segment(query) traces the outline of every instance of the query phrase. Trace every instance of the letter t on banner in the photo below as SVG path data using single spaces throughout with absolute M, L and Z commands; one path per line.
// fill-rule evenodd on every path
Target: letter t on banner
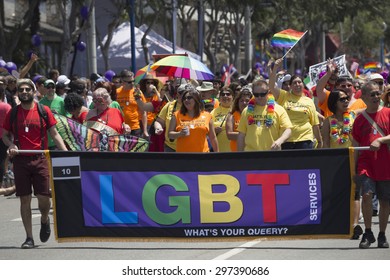
M 277 222 L 276 207 L 276 196 L 275 189 L 276 185 L 285 185 L 289 184 L 289 174 L 247 174 L 247 181 L 248 185 L 262 185 L 262 196 L 263 208 L 264 222 L 269 223 L 273 223 Z

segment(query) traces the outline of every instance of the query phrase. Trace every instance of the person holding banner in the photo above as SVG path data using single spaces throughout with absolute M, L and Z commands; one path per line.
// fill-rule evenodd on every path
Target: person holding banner
M 365 249 L 370 247 L 376 240 L 371 229 L 373 212 L 372 205 L 372 197 L 374 193 L 377 195 L 380 207 L 379 216 L 379 221 L 378 248 L 389 248 L 389 244 L 385 235 L 386 228 L 388 223 L 390 208 L 390 170 L 389 166 L 390 158 L 390 108 L 385 108 L 380 105 L 381 92 L 378 84 L 373 81 L 368 81 L 362 88 L 362 99 L 368 107 L 356 119 L 353 125 L 352 134 L 354 147 L 361 147 L 369 146 L 370 150 L 355 150 L 355 160 L 357 161 L 356 184 L 361 190 L 362 198 L 362 210 L 364 219 L 365 229 L 359 248 Z
M 92 98 L 93 96 L 94 109 L 90 109 L 85 119 L 87 122 L 87 126 L 98 131 L 105 128 L 107 126 L 113 129 L 119 134 L 130 133 L 131 130 L 129 125 L 124 122 L 124 117 L 118 109 L 109 107 L 110 102 L 111 104 L 111 98 L 106 88 L 97 88 L 93 93 Z
M 35 84 L 29 79 L 20 79 L 17 83 L 17 90 L 19 99 L 21 104 L 16 107 L 16 115 L 11 120 L 12 110 L 7 113 L 4 123 L 3 140 L 4 144 L 8 147 L 8 154 L 13 158 L 13 162 L 15 178 L 16 194 L 20 199 L 21 206 L 20 208 L 22 221 L 27 235 L 25 242 L 21 246 L 22 249 L 29 249 L 35 246 L 33 237 L 32 226 L 32 215 L 31 210 L 32 188 L 38 200 L 38 207 L 41 214 L 41 221 L 40 238 L 41 242 L 46 242 L 49 238 L 51 233 L 49 216 L 50 204 L 50 181 L 48 161 L 42 150 L 48 150 L 48 133 L 50 134 L 58 149 L 66 151 L 67 149 L 62 139 L 56 129 L 56 121 L 50 109 L 46 106 L 42 106 L 47 119 L 44 118 L 39 111 L 38 105 L 34 100 Z M 22 152 L 27 149 L 29 152 Z M 35 153 L 31 150 L 37 150 Z
M 208 152 L 210 151 L 207 139 L 208 136 L 214 152 L 219 152 L 219 148 L 217 139 L 211 114 L 204 110 L 204 105 L 198 92 L 193 87 L 185 90 L 182 96 L 182 105 L 179 111 L 175 112 L 170 123 L 168 133 L 169 139 L 177 139 L 176 146 L 176 152 Z
M 350 98 L 345 92 L 334 89 L 330 94 L 328 100 L 328 106 L 333 115 L 325 119 L 324 123 L 321 129 L 322 136 L 324 144 L 323 148 L 347 148 L 352 146 L 352 137 L 351 133 L 353 124 L 356 114 L 352 111 L 348 111 L 348 105 Z M 359 236 L 364 232 L 359 224 L 360 208 L 360 193 L 358 189 L 355 193 L 353 219 L 353 234 L 352 239 L 359 239 Z
M 284 142 L 290 137 L 292 125 L 287 113 L 283 107 L 275 103 L 275 99 L 273 95 L 269 93 L 269 88 L 267 82 L 261 79 L 258 79 L 253 82 L 252 88 L 254 97 L 249 102 L 248 106 L 243 110 L 238 127 L 239 135 L 238 134 L 237 145 L 238 151 L 259 151 L 280 150 Z
M 275 97 L 276 102 L 286 110 L 293 126 L 291 136 L 282 146 L 282 149 L 312 149 L 314 146 L 313 137 L 313 133 L 317 141 L 317 148 L 322 148 L 322 139 L 319 126 L 319 120 L 314 102 L 309 98 L 304 95 L 304 84 L 302 78 L 297 75 L 292 76 L 290 82 L 291 91 L 288 92 L 275 86 L 276 80 L 276 75 L 278 68 L 282 65 L 283 59 L 277 59 L 270 74 L 269 86 L 271 91 Z

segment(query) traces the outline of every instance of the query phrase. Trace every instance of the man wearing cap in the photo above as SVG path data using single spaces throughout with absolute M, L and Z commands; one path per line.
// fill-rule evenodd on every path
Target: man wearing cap
M 46 94 L 45 95 L 39 102 L 40 104 L 48 106 L 53 113 L 56 113 L 65 116 L 67 115 L 64 106 L 64 99 L 58 96 L 55 92 L 55 83 L 53 80 L 49 79 L 44 82 L 44 86 L 46 90 Z M 49 134 L 49 149 L 53 151 L 56 147 L 55 143 Z
M 43 153 L 23 153 L 22 150 L 44 150 L 48 148 L 48 140 L 46 131 L 50 134 L 59 150 L 68 150 L 56 129 L 56 120 L 48 107 L 43 106 L 47 116 L 47 121 L 42 121 L 41 117 L 38 111 L 38 106 L 34 100 L 35 85 L 30 79 L 19 79 L 17 85 L 17 91 L 21 104 L 16 107 L 16 118 L 11 125 L 12 110 L 7 113 L 4 123 L 3 140 L 4 144 L 8 147 L 8 153 L 13 159 L 15 179 L 16 194 L 20 199 L 21 206 L 20 207 L 21 216 L 26 235 L 26 240 L 20 247 L 24 249 L 30 249 L 35 247 L 33 236 L 31 204 L 33 189 L 38 201 L 38 208 L 41 214 L 40 223 L 41 221 L 40 238 L 41 242 L 46 242 L 49 238 L 51 233 L 49 216 L 50 204 L 50 192 L 49 188 L 50 182 L 48 161 Z
M 217 96 L 218 94 L 217 90 L 214 87 L 212 82 L 204 81 L 200 86 L 196 87 L 196 89 L 200 94 L 200 96 L 205 105 L 208 103 L 213 103 L 214 105 L 212 109 L 211 110 L 216 108 L 219 107 L 219 103 L 218 99 L 213 97 L 213 96 Z

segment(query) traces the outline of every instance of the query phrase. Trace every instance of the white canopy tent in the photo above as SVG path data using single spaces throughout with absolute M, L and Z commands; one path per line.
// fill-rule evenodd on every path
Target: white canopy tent
M 131 66 L 131 52 L 130 29 L 130 22 L 126 22 L 121 24 L 114 33 L 108 56 L 109 60 L 110 69 L 117 73 L 124 69 L 129 69 Z M 167 54 L 172 53 L 172 42 L 171 42 L 152 30 L 151 30 L 146 37 L 150 58 L 150 62 L 153 62 L 152 54 Z M 135 29 L 136 61 L 136 68 L 139 69 L 146 65 L 144 57 L 144 53 L 142 47 L 141 40 L 147 27 L 145 24 L 140 27 Z M 97 67 L 99 73 L 105 73 L 103 57 L 99 47 L 97 53 Z M 176 46 L 176 54 L 186 53 L 190 56 L 200 61 L 200 56 L 194 53 Z M 104 37 L 103 42 L 107 41 L 107 36 Z

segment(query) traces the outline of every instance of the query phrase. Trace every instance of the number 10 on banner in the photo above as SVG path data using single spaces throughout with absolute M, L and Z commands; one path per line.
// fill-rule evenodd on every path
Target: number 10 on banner
M 78 157 L 61 157 L 59 158 L 52 158 L 52 168 L 53 180 L 63 180 L 76 179 L 80 179 L 80 158 Z

